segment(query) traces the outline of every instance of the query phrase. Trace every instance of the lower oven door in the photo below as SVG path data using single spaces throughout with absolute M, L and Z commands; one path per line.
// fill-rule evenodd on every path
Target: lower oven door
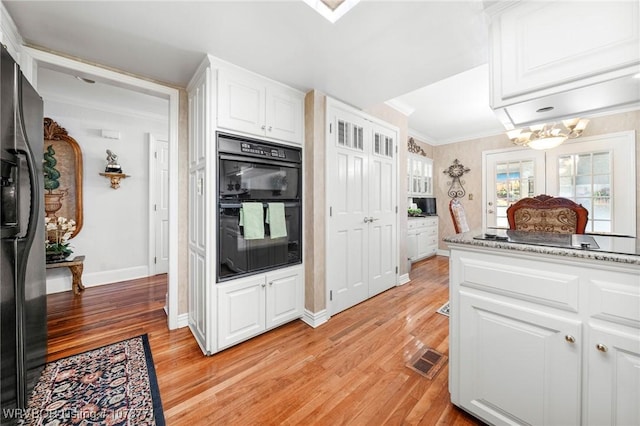
M 301 207 L 299 202 L 284 202 L 286 236 L 271 238 L 270 224 L 264 224 L 264 238 L 244 239 L 244 227 L 240 225 L 240 217 L 241 203 L 230 203 L 221 201 L 219 205 L 218 228 L 218 281 L 224 281 L 230 279 L 301 263 L 302 258 L 301 223 Z M 267 203 L 263 203 L 263 217 L 267 217 Z

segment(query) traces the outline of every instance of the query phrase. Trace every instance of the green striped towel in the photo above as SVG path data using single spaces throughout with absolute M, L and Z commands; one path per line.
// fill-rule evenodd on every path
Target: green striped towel
M 257 239 L 265 239 L 264 224 L 264 217 L 263 204 L 261 203 L 251 202 L 249 203 L 243 203 L 240 212 L 240 216 L 239 225 L 244 227 L 244 240 Z
M 287 235 L 284 203 L 268 203 L 266 223 L 270 224 L 270 234 L 271 238 L 279 238 L 286 237 Z

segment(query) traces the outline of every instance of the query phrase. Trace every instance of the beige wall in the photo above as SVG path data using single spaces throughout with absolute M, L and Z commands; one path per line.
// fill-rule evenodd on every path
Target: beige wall
M 456 159 L 472 170 L 463 177 L 466 195 L 462 201 L 471 229 L 479 229 L 482 225 L 482 151 L 513 147 L 505 134 L 499 135 L 433 147 L 434 157 L 435 192 L 440 220 L 439 231 L 441 238 L 455 233 L 448 209 L 449 198 L 447 194 L 447 177 L 441 172 L 446 168 Z M 582 137 L 632 130 L 636 130 L 636 170 L 640 165 L 640 110 L 606 116 L 591 118 L 588 126 Z M 640 180 L 637 170 L 636 175 L 630 177 L 630 183 L 636 185 L 636 192 L 637 212 L 640 212 Z M 440 240 L 439 249 L 447 250 L 447 245 Z M 636 214 L 637 229 L 640 229 L 640 220 Z M 474 200 L 468 199 L 471 194 Z

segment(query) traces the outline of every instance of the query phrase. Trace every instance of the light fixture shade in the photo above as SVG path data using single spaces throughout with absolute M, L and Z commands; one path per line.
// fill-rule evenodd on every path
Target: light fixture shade
M 527 146 L 533 149 L 540 150 L 552 149 L 562 144 L 568 137 L 562 135 L 558 136 L 547 137 L 543 138 L 529 141 Z

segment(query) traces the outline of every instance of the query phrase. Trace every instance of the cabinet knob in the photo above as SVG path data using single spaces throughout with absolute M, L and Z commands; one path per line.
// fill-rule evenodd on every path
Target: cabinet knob
M 566 335 L 565 338 L 566 341 L 570 343 L 575 343 L 576 340 L 574 336 L 570 335 Z
M 266 284 L 261 284 L 261 287 L 265 288 L 266 286 Z
M 267 125 L 262 125 L 261 128 L 263 130 L 265 130 L 266 126 Z
M 596 343 L 596 348 L 597 350 L 602 352 L 606 352 L 608 351 L 608 347 L 603 344 L 598 343 L 597 345 Z
M 269 282 L 269 286 L 272 286 L 273 284 L 273 282 Z
M 272 131 L 272 126 L 269 126 L 268 129 L 268 131 Z

